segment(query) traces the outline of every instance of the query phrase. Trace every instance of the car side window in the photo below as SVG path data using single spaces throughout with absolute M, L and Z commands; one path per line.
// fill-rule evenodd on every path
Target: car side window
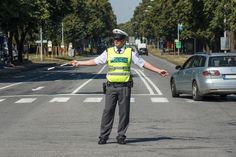
M 193 63 L 191 67 L 194 68 L 195 67 L 199 67 L 200 63 L 200 57 L 198 56 L 196 56 L 193 61 Z
M 196 56 L 196 57 L 193 62 L 192 67 L 204 67 L 206 59 L 206 57 L 202 56 Z
M 189 58 L 183 65 L 183 69 L 191 68 L 195 57 L 193 56 Z
M 206 57 L 205 56 L 201 56 L 200 63 L 200 67 L 204 67 L 206 62 Z

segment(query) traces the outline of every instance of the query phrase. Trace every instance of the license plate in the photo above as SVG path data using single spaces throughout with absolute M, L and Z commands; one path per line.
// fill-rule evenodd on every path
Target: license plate
M 224 75 L 223 78 L 226 79 L 236 79 L 236 75 Z

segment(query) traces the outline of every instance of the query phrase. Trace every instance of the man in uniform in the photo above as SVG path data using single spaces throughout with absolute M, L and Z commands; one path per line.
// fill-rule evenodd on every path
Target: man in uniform
M 101 130 L 99 139 L 98 144 L 106 144 L 108 139 L 111 132 L 114 119 L 115 110 L 117 102 L 119 106 L 119 123 L 117 132 L 118 134 L 116 138 L 118 144 L 126 144 L 125 139 L 126 138 L 125 134 L 127 130 L 129 122 L 130 110 L 130 106 L 131 88 L 133 84 L 131 76 L 131 61 L 132 61 L 141 68 L 143 67 L 154 72 L 159 73 L 163 77 L 167 76 L 168 72 L 164 70 L 158 68 L 149 63 L 140 57 L 136 51 L 126 45 L 126 38 L 129 37 L 127 33 L 119 29 L 114 29 L 113 32 L 114 43 L 114 47 L 111 47 L 104 51 L 101 55 L 94 59 L 83 61 L 76 61 L 76 60 L 69 62 L 74 66 L 93 66 L 101 64 L 108 64 L 108 71 L 106 76 L 107 80 L 106 86 L 105 107 L 102 117 L 101 124 Z

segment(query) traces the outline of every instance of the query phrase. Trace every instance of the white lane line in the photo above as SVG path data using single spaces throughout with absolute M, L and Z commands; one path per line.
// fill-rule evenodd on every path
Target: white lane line
M 135 98 L 131 97 L 130 101 L 131 103 L 135 103 Z
M 153 103 L 165 103 L 169 102 L 167 98 L 163 97 L 152 97 L 151 100 Z
M 0 99 L 0 102 L 2 102 L 6 99 Z
M 70 94 L 40 94 L 24 95 L 12 95 L 0 96 L 0 98 L 8 98 L 23 97 L 40 97 L 55 96 L 89 96 L 87 95 L 92 96 L 104 96 L 104 94 L 92 94 L 94 93 L 88 94 L 72 94 L 68 93 Z M 154 95 L 146 94 L 131 94 L 131 96 L 146 96 L 144 97 L 149 96 L 160 96 L 157 94 L 152 94 Z
M 133 68 L 131 69 L 134 70 L 139 76 L 144 83 L 147 88 L 149 91 L 150 95 L 154 95 L 155 93 L 154 92 L 147 82 L 142 76 L 139 72 L 139 71 Z
M 153 87 L 159 95 L 163 95 L 159 88 L 145 75 L 142 71 L 138 69 L 138 70 L 142 75 Z
M 74 90 L 71 94 L 75 94 L 82 88 L 87 84 L 92 81 L 95 77 L 103 71 L 106 66 L 105 64 L 100 71 L 93 77 L 85 82 L 80 86 Z
M 54 98 L 49 101 L 50 102 L 66 102 L 71 98 L 69 97 L 56 97 L 58 98 Z
M 0 86 L 0 90 L 8 88 L 14 86 L 24 83 L 22 82 L 18 82 L 20 83 L 15 83 L 7 86 L 1 87 Z
M 40 86 L 42 87 L 38 87 L 34 89 L 32 89 L 32 91 L 36 91 L 40 90 L 44 88 L 44 86 Z
M 90 97 L 86 98 L 83 102 L 101 102 L 103 98 L 101 97 Z
M 19 100 L 14 103 L 30 103 L 34 102 L 37 98 L 23 98 Z

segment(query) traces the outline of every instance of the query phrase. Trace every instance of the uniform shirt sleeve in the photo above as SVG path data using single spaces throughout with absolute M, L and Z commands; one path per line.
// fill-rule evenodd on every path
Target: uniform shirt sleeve
M 103 53 L 94 59 L 94 61 L 97 65 L 106 64 L 107 60 L 107 50 L 106 50 L 104 51 L 103 52 Z
M 133 48 L 132 51 L 132 59 L 133 63 L 137 65 L 141 68 L 143 68 L 144 64 L 145 64 L 145 60 L 137 53 L 137 50 L 136 52 Z

